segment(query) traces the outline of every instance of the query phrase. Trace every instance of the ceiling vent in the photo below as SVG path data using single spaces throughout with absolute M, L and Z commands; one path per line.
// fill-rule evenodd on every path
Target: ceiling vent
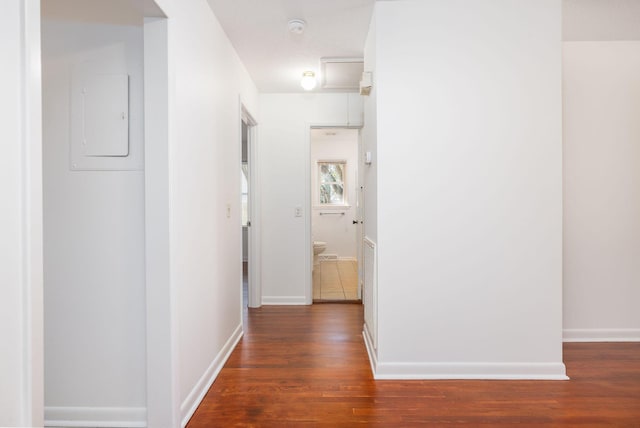
M 321 85 L 322 89 L 339 90 L 349 90 L 358 91 L 360 82 L 364 68 L 363 58 L 321 58 L 321 72 L 322 80 Z

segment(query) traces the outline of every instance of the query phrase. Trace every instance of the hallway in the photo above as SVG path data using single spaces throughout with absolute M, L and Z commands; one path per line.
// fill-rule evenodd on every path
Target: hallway
M 568 343 L 563 346 L 570 381 L 373 381 L 361 334 L 363 313 L 361 305 L 324 304 L 308 306 L 269 306 L 245 311 L 245 334 L 187 426 L 191 428 L 220 426 L 285 427 L 311 426 L 336 427 L 369 426 L 402 427 L 421 425 L 439 426 L 443 425 L 492 426 L 520 424 L 601 426 L 611 424 L 621 427 L 637 427 L 640 414 L 640 343 Z

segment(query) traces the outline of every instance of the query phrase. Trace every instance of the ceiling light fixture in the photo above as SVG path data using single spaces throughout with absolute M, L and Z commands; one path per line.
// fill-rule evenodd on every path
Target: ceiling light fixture
M 302 88 L 308 91 L 309 91 L 315 88 L 317 83 L 315 76 L 315 73 L 312 71 L 305 71 L 302 78 L 301 83 Z
M 300 19 L 293 19 L 288 22 L 288 26 L 289 32 L 293 33 L 294 34 L 302 34 L 304 31 L 306 27 L 306 23 L 304 20 Z

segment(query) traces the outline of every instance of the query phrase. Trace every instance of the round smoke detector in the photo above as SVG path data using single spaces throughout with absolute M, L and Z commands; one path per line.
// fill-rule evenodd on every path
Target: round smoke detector
M 288 22 L 288 28 L 291 33 L 296 34 L 302 34 L 304 31 L 306 27 L 306 23 L 304 20 L 298 19 L 293 19 Z

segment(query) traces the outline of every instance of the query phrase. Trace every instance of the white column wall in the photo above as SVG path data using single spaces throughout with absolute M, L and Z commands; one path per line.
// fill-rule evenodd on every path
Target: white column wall
M 240 99 L 254 117 L 258 117 L 257 90 L 216 18 L 206 2 L 198 0 L 163 0 L 157 2 L 168 17 L 169 116 L 168 173 L 169 268 L 172 312 L 166 314 L 167 322 L 176 329 L 170 333 L 177 346 L 174 360 L 177 403 L 167 403 L 175 407 L 182 425 L 187 422 L 242 333 L 241 300 L 242 273 L 240 183 L 241 130 Z M 227 205 L 231 213 L 227 217 Z
M 640 340 L 640 286 L 640 112 L 640 41 L 581 41 L 564 43 L 563 84 L 564 98 L 564 340 L 590 341 Z
M 564 378 L 565 370 L 562 361 L 562 163 L 560 1 L 556 0 L 528 1 L 494 0 L 468 1 L 458 0 L 377 2 L 376 8 L 377 169 L 378 227 L 378 347 L 376 376 L 394 378 Z

